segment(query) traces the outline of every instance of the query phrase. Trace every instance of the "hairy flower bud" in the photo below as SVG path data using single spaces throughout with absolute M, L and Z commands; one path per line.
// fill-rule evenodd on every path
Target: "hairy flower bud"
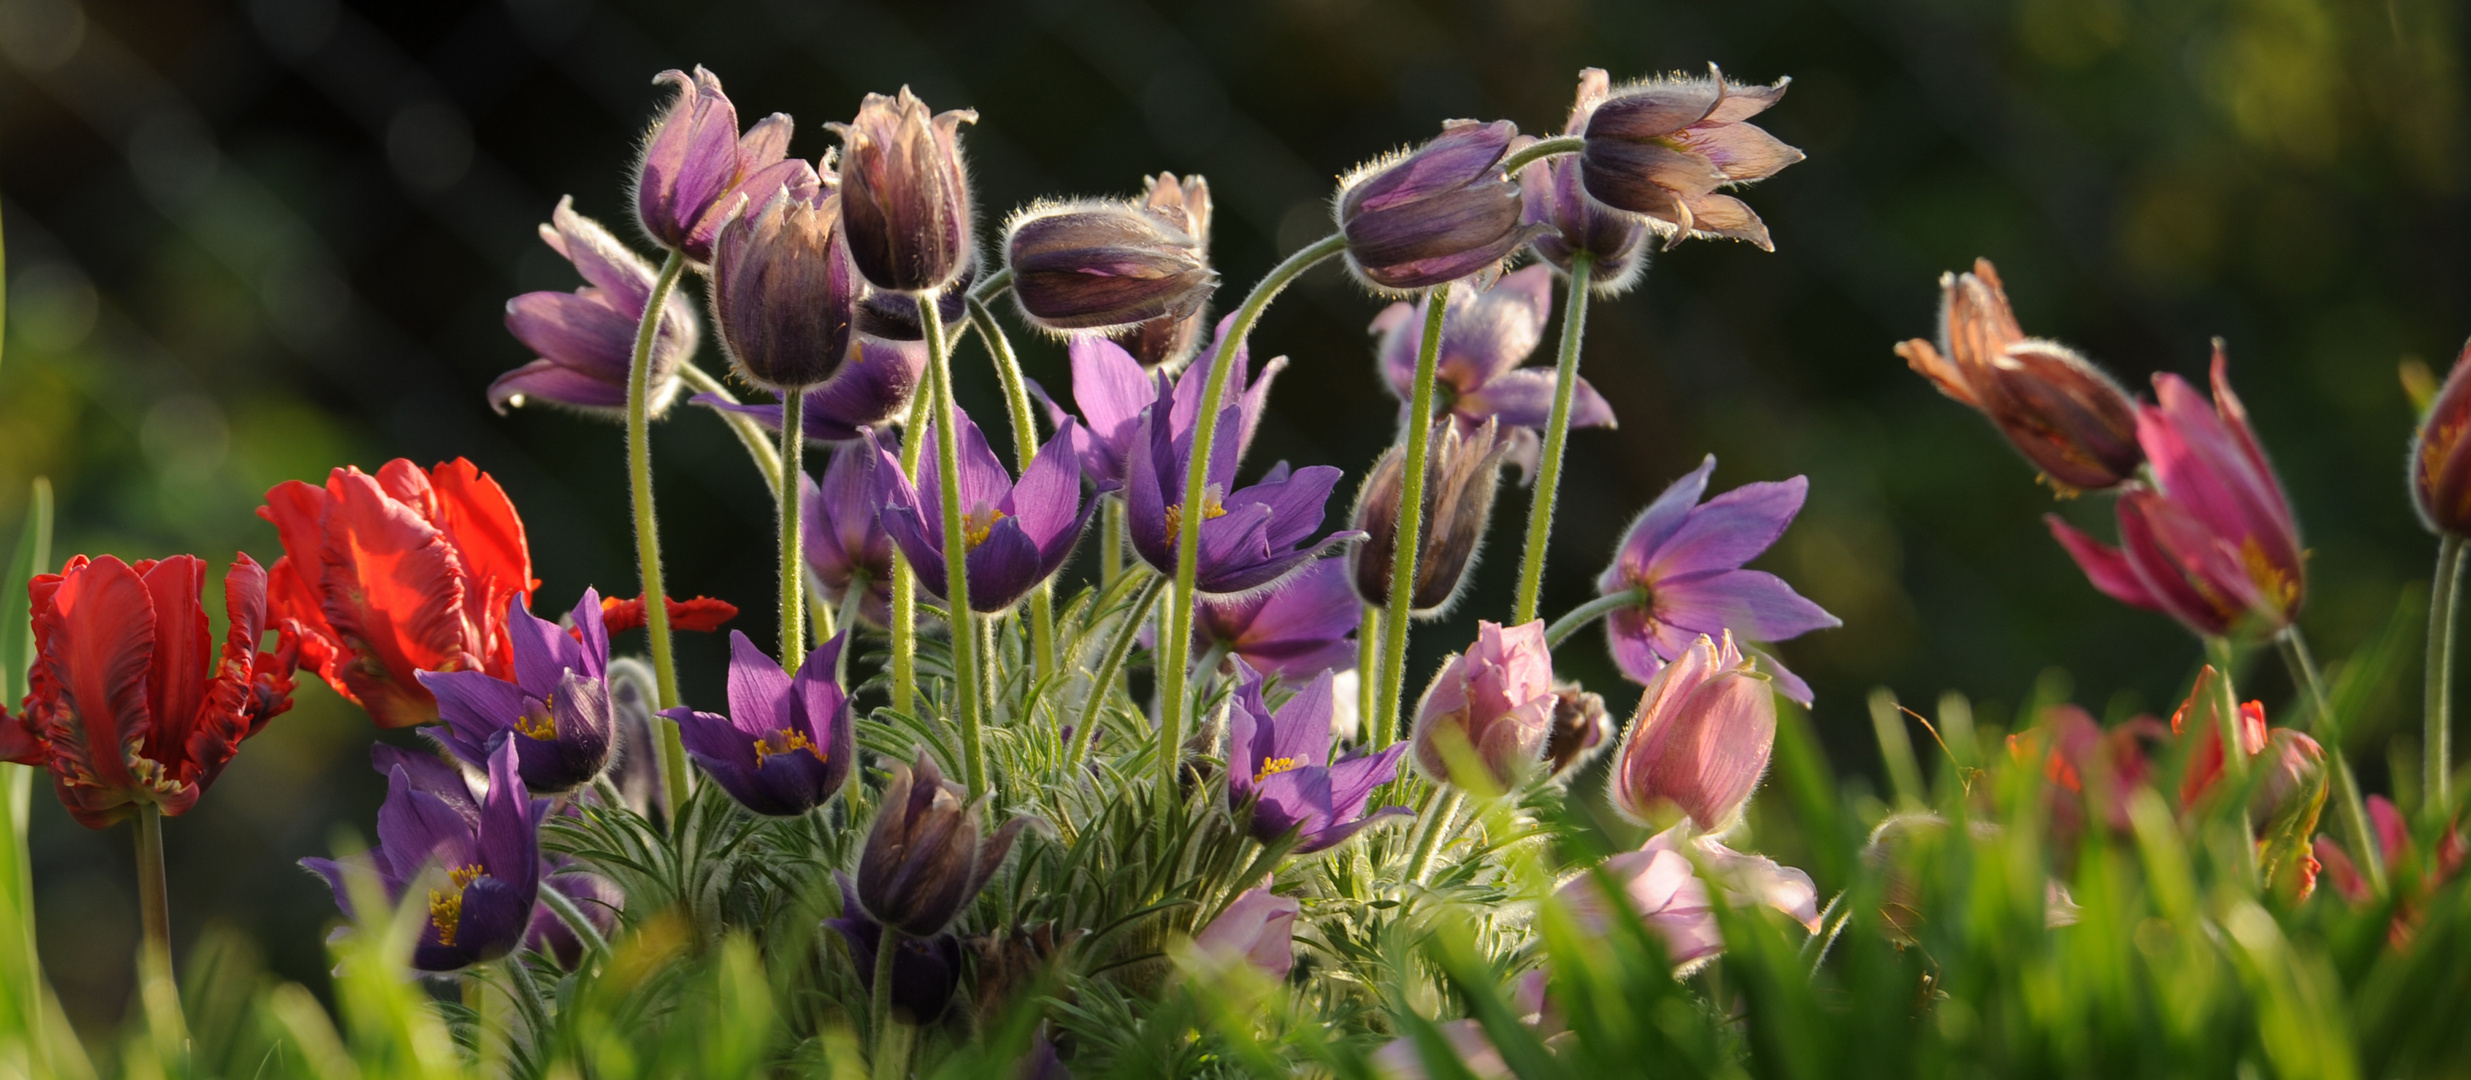
M 1275 894 L 1266 888 L 1253 888 L 1238 896 L 1217 918 L 1194 935 L 1194 946 L 1207 962 L 1218 964 L 1247 963 L 1273 979 L 1284 979 L 1293 968 L 1293 932 L 1302 905 L 1296 899 Z
M 857 895 L 867 914 L 914 937 L 931 937 L 950 925 L 1002 863 L 1026 819 L 1012 818 L 981 845 L 981 803 L 964 803 L 965 790 L 945 780 L 936 764 L 921 750 L 913 767 L 891 764 L 891 779 L 884 791 L 878 815 L 866 841 L 857 875 Z
M 2462 437 L 2471 427 L 2471 345 L 2467 345 L 2431 404 L 2414 441 L 2411 459 L 2412 495 L 2421 519 L 2432 531 L 2455 536 L 2471 535 L 2471 441 Z
M 1520 782 L 1535 770 L 1552 730 L 1557 703 L 1542 619 L 1511 628 L 1480 620 L 1477 640 L 1465 654 L 1450 657 L 1417 706 L 1411 740 L 1416 764 L 1428 777 L 1445 782 L 1453 779 L 1453 759 L 1468 753 L 1483 765 L 1496 785 L 1506 787 Z
M 801 390 L 820 385 L 837 373 L 850 349 L 852 322 L 859 289 L 838 224 L 837 197 L 802 198 L 785 191 L 776 192 L 759 212 L 732 218 L 722 227 L 714 247 L 711 299 L 714 326 L 738 374 L 757 385 L 774 391 Z
M 2107 490 L 2133 477 L 2146 458 L 2137 441 L 2135 404 L 2113 379 L 2062 344 L 2024 337 L 1990 261 L 1976 259 L 1972 273 L 1941 276 L 1943 294 L 1939 345 L 1916 338 L 1894 348 L 1916 372 L 1931 380 L 1943 394 L 1982 413 L 2059 491 Z
M 1335 216 L 1346 240 L 1346 259 L 1352 272 L 1375 291 L 1401 292 L 1429 288 L 1491 269 L 1547 227 L 1521 224 L 1522 205 L 1518 188 L 1498 168 L 1518 130 L 1509 120 L 1484 123 L 1463 120 L 1447 123 L 1442 134 L 1414 151 L 1363 166 L 1342 180 Z
M 1207 321 L 1206 303 L 1186 315 L 1161 315 L 1109 336 L 1147 368 L 1180 361 L 1190 357 L 1199 345 L 1199 336 Z M 1169 221 L 1197 243 L 1196 253 L 1207 260 L 1213 207 L 1206 181 L 1196 174 L 1179 180 L 1173 173 L 1162 173 L 1152 179 L 1143 206 Z
M 1451 419 L 1438 421 L 1430 439 L 1423 513 L 1410 609 L 1415 616 L 1434 619 L 1446 613 L 1462 591 L 1488 525 L 1501 461 L 1511 445 L 1494 418 L 1465 435 Z M 1397 547 L 1398 518 L 1403 504 L 1404 447 L 1395 445 L 1375 465 L 1361 485 L 1353 525 L 1369 537 L 1349 554 L 1354 588 L 1365 603 L 1376 607 L 1388 605 Z
M 1614 762 L 1610 792 L 1615 809 L 1632 820 L 1647 824 L 1671 807 L 1683 811 L 1701 830 L 1716 830 L 1732 819 L 1753 792 L 1770 759 L 1776 727 L 1775 696 L 1769 680 L 1741 655 L 1728 633 L 1719 643 L 1703 635 L 1651 680 Z
M 852 123 L 829 125 L 843 141 L 842 190 L 844 221 L 853 262 L 868 283 L 882 289 L 904 292 L 934 291 L 951 283 L 971 262 L 972 202 L 958 142 L 959 125 L 977 120 L 974 110 L 934 113 L 905 86 L 896 97 L 869 93 Z
M 1590 111 L 1582 130 L 1586 142 L 1578 163 L 1585 192 L 1609 207 L 1646 216 L 1677 242 L 1687 236 L 1724 237 L 1748 241 L 1765 250 L 1774 248 L 1764 221 L 1742 201 L 1716 192 L 1719 188 L 1766 178 L 1805 157 L 1747 120 L 1781 100 L 1790 79 L 1764 87 L 1733 84 L 1712 64 L 1708 78 L 1669 76 L 1617 89 Z
M 1203 256 L 1200 242 L 1183 231 L 1177 222 L 1135 203 L 1092 200 L 1035 205 L 1015 215 L 1006 227 L 1005 255 L 1014 297 L 1025 318 L 1041 328 L 1057 332 L 1118 330 L 1155 318 L 1182 318 L 1198 312 L 1216 286 L 1217 276 Z
M 1583 164 L 1577 157 L 1564 155 L 1541 159 L 1520 170 L 1524 221 L 1550 226 L 1551 230 L 1537 236 L 1530 247 L 1542 261 L 1567 274 L 1578 254 L 1587 254 L 1591 261 L 1591 290 L 1599 295 L 1617 295 L 1636 284 L 1648 262 L 1648 226 L 1638 215 L 1612 210 L 1588 195 L 1582 183 Z M 1584 69 L 1565 135 L 1583 135 L 1591 112 L 1609 96 L 1609 78 L 1603 69 Z M 1534 140 L 1522 138 L 1513 144 L 1514 152 Z
M 785 155 L 793 127 L 789 116 L 775 113 L 739 134 L 736 113 L 715 75 L 699 66 L 691 77 L 677 70 L 663 71 L 654 82 L 674 85 L 679 92 L 666 113 L 655 124 L 638 163 L 635 194 L 639 219 L 647 235 L 663 246 L 699 261 L 708 260 L 720 225 L 734 213 L 740 196 L 759 202 L 781 187 L 803 195 L 814 194 L 821 181 L 815 169 Z
M 1602 697 L 1573 685 L 1556 689 L 1552 724 L 1545 749 L 1549 775 L 1562 776 L 1583 765 L 1604 747 L 1612 732 L 1612 723 Z

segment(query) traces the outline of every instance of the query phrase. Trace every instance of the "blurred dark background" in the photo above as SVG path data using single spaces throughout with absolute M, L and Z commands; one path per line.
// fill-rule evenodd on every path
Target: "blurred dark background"
M 1808 473 L 1810 505 L 1765 566 L 1846 620 L 1780 650 L 1818 689 L 1814 725 L 1856 782 L 1877 768 L 1862 698 L 1883 684 L 1919 706 L 1960 690 L 1996 720 L 2056 668 L 2097 713 L 2167 708 L 2199 654 L 2177 626 L 2095 595 L 2044 531 L 2053 499 L 1978 417 L 1939 397 L 1888 350 L 1931 329 L 1940 272 L 1996 259 L 2029 332 L 2073 342 L 2137 387 L 2154 370 L 2200 373 L 2210 335 L 2228 338 L 2236 379 L 2300 509 L 2315 558 L 2306 624 L 2322 657 L 2341 658 L 2415 600 L 2430 554 L 2400 484 L 2412 413 L 2396 365 L 2413 357 L 2441 372 L 2470 328 L 2461 10 L 2446 0 L 1808 0 L 1698 5 L 1642 0 L 1277 0 L 1267 3 L 603 3 L 587 0 L 345 5 L 332 0 L 0 0 L 0 213 L 5 215 L 9 322 L 0 382 L 0 526 L 12 537 L 30 478 L 49 475 L 62 495 L 60 552 L 280 554 L 253 510 L 269 485 L 350 464 L 470 457 L 506 485 L 526 519 L 547 608 L 562 609 L 584 585 L 632 590 L 619 429 L 545 410 L 493 416 L 482 388 L 529 356 L 501 326 L 507 297 L 576 282 L 533 232 L 562 194 L 631 239 L 627 174 L 663 68 L 710 65 L 748 120 L 778 109 L 800 120 L 794 152 L 813 159 L 864 92 L 912 85 L 933 105 L 981 110 L 967 138 L 986 222 L 1039 195 L 1129 193 L 1158 169 L 1207 174 L 1219 205 L 1214 250 L 1232 292 L 1325 230 L 1333 176 L 1464 116 L 1558 129 L 1581 66 L 1627 78 L 1716 62 L 1744 81 L 1794 77 L 1792 93 L 1760 122 L 1811 157 L 1746 196 L 1772 225 L 1779 250 L 1694 242 L 1660 257 L 1640 291 L 1595 309 L 1584 368 L 1622 417 L 1620 430 L 1575 435 L 1546 610 L 1580 602 L 1627 517 L 1711 450 L 1719 487 Z M 293 861 L 369 824 L 383 787 L 365 766 L 366 718 L 308 679 L 293 710 L 252 743 L 198 811 L 168 826 L 179 948 L 215 924 L 254 936 L 277 973 L 322 988 L 328 897 Z M 1254 340 L 1292 358 L 1254 456 L 1359 469 L 1388 441 L 1394 408 L 1375 379 L 1365 327 L 1382 305 L 1328 270 L 1293 289 Z M 738 600 L 755 637 L 770 636 L 771 519 L 762 485 L 720 423 L 684 408 L 655 433 L 672 589 Z M 125 830 L 88 834 L 41 796 L 34 825 L 43 958 L 74 1019 L 99 1032 L 123 1015 L 135 913 Z M 1419 631 L 1413 684 L 1482 617 L 1505 615 L 1526 499 L 1502 499 L 1491 565 L 1454 621 Z M 2415 693 L 2398 685 L 2352 744 L 2372 791 Z M 1632 704 L 1590 632 L 1559 658 L 1560 671 Z M 718 694 L 720 642 L 681 639 L 689 698 Z M 1068 384 L 1059 347 L 1020 333 L 1031 374 L 1057 390 Z M 963 404 L 999 416 L 980 353 L 962 355 Z M 2107 536 L 2105 501 L 2055 506 Z M 2264 665 L 2249 686 L 2280 708 L 2289 684 Z

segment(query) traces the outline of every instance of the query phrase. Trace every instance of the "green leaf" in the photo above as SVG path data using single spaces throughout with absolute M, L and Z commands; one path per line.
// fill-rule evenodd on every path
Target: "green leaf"
M 51 570 L 50 550 L 53 527 L 53 498 L 48 479 L 39 476 L 33 481 L 19 538 L 4 572 L 0 572 L 0 704 L 13 705 L 26 693 L 33 652 L 27 584 L 31 577 Z

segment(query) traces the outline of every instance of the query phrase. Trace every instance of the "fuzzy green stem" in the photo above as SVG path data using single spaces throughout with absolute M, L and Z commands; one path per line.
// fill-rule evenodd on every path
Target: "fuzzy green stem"
M 1431 432 L 1434 389 L 1450 286 L 1446 283 L 1431 289 L 1425 302 L 1427 308 L 1407 417 L 1401 501 L 1393 548 L 1390 590 L 1382 624 L 1382 688 L 1375 700 L 1379 718 L 1369 733 L 1370 745 L 1377 750 L 1395 741 L 1400 698 L 1404 691 L 1408 619 L 1417 575 L 1424 513 L 1424 487 L 1429 464 L 1428 444 Z
M 1511 625 L 1523 625 L 1537 618 L 1547 545 L 1556 508 L 1557 490 L 1575 394 L 1583 334 L 1588 311 L 1592 256 L 1586 251 L 1575 252 L 1569 271 L 1566 305 L 1556 368 L 1556 389 L 1533 491 L 1524 553 Z
M 1164 576 L 1154 576 L 1140 588 L 1109 641 L 1099 667 L 1093 674 L 1089 692 L 1074 730 L 1073 743 L 1067 758 L 1067 776 L 1077 775 L 1084 761 L 1102 709 L 1114 690 L 1118 673 L 1160 593 L 1169 582 Z
M 2436 571 L 2432 579 L 2425 679 L 2423 754 L 2423 814 L 2431 821 L 2451 821 L 2451 713 L 2454 636 L 2463 570 L 2463 539 L 2448 532 L 2440 540 Z
M 893 678 L 892 707 L 899 712 L 914 713 L 916 701 L 916 573 L 901 556 L 893 559 L 889 633 L 892 647 L 891 663 Z M 915 393 L 904 427 L 901 461 L 904 476 L 918 476 L 924 448 L 923 430 L 931 401 L 931 393 Z
M 1034 414 L 1024 378 L 1012 345 L 984 300 L 974 291 L 967 302 L 971 323 L 976 326 L 991 356 L 1004 392 L 1014 438 L 1017 463 L 1020 473 L 1025 476 L 1037 457 L 1038 443 Z M 1029 599 L 1033 662 L 1036 676 L 1043 679 L 1057 669 L 1052 582 L 1041 582 Z M 1009 284 L 1008 272 L 1003 280 Z
M 1585 138 L 1578 136 L 1559 136 L 1541 140 L 1505 157 L 1499 168 L 1504 174 L 1516 178 L 1518 172 L 1526 166 L 1544 158 L 1580 152 L 1585 148 Z
M 140 802 L 134 819 L 137 872 L 141 913 L 142 945 L 147 955 L 170 971 L 170 927 L 160 806 L 151 802 Z
M 958 458 L 959 412 L 952 399 L 950 361 L 940 314 L 933 295 L 922 293 L 915 299 L 929 351 L 929 387 L 932 395 L 945 575 L 945 597 L 950 617 L 957 718 L 963 741 L 965 786 L 973 802 L 986 791 L 987 777 L 981 726 L 977 616 L 970 605 L 966 566 L 968 548 Z
M 2215 704 L 2223 753 L 2224 775 L 2230 791 L 2241 792 L 2251 764 L 2242 739 L 2236 690 L 2232 678 L 2233 645 L 2228 638 L 2208 636 L 2205 640 L 2205 652 L 2217 675 Z M 2252 883 L 2257 881 L 2253 823 L 2243 796 L 2237 815 L 2244 878 Z
M 673 250 L 662 264 L 640 318 L 631 359 L 627 419 L 627 444 L 637 549 L 648 637 L 655 678 L 656 702 L 659 710 L 674 708 L 680 703 L 669 622 L 652 483 L 649 437 L 650 358 L 660 318 L 686 262 L 682 254 Z M 671 807 L 684 807 L 689 789 L 687 761 L 677 723 L 662 716 L 655 721 L 660 737 L 663 783 Z
M 1101 534 L 1099 555 L 1100 581 L 1102 589 L 1113 586 L 1122 573 L 1124 566 L 1123 552 L 1126 522 L 1123 503 L 1117 499 L 1106 499 L 1101 508 Z
M 1370 724 L 1375 712 L 1374 700 L 1380 686 L 1381 610 L 1370 605 L 1362 605 L 1358 631 L 1358 668 L 1357 713 L 1359 729 Z
M 2343 733 L 2332 716 L 2322 679 L 2299 627 L 2294 623 L 2277 638 L 2285 661 L 2295 682 L 2308 694 L 2311 707 L 2311 725 L 2327 755 L 2333 788 L 2333 799 L 2347 846 L 2363 855 L 2358 866 L 2379 894 L 2384 890 L 2384 863 L 2374 844 L 2360 789 L 2343 748 Z
M 1576 632 L 1606 615 L 1626 607 L 1644 605 L 1648 600 L 1641 590 L 1633 589 L 1605 595 L 1576 607 L 1552 623 L 1546 630 L 1546 642 L 1549 647 L 1556 646 Z
M 835 622 L 839 633 L 847 635 L 836 658 L 835 682 L 844 687 L 848 686 L 847 669 L 863 604 L 871 586 L 871 580 L 867 571 L 858 568 L 853 574 L 839 606 Z
M 883 924 L 877 945 L 870 1006 L 871 1034 L 874 1040 L 874 1075 L 878 1078 L 898 1077 L 902 1071 L 892 1059 L 902 1047 L 893 1030 L 895 1023 L 891 1006 L 894 959 L 900 943 L 901 931 L 893 925 Z
M 1202 506 L 1226 382 L 1253 324 L 1276 295 L 1305 270 L 1345 250 L 1345 236 L 1335 233 L 1299 251 L 1272 269 L 1239 306 L 1215 352 L 1227 362 L 1212 364 L 1199 402 L 1183 491 L 1174 505 L 1187 511 L 1178 515 L 1176 571 L 1166 624 L 1160 642 L 1161 719 L 1158 748 L 1162 799 L 1172 806 L 1176 802 L 1186 702 L 1187 661 L 1190 649 Z
M 779 519 L 779 656 L 784 672 L 794 675 L 804 660 L 806 619 L 803 568 L 799 479 L 803 476 L 802 458 L 804 439 L 802 432 L 805 389 L 792 387 L 782 394 L 783 416 L 779 449 L 782 467 L 777 488 Z
M 1428 866 L 1464 803 L 1465 795 L 1459 788 L 1447 787 L 1439 805 L 1431 811 L 1432 816 L 1417 844 L 1407 869 L 1406 881 L 1419 885 L 1424 883 Z
M 723 410 L 707 410 L 723 420 L 747 451 L 749 458 L 764 478 L 767 489 L 777 487 L 781 479 L 780 459 L 771 439 L 754 419 L 739 413 Z M 738 399 L 721 381 L 692 363 L 682 363 L 679 372 L 681 380 L 699 393 L 710 394 L 726 403 L 737 403 Z

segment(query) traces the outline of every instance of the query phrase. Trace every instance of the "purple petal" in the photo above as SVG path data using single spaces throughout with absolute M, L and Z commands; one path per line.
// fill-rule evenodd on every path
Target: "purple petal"
M 1482 291 L 1454 290 L 1452 299 L 1467 295 L 1467 301 L 1452 303 L 1445 315 L 1441 364 L 1450 369 L 1447 380 L 1460 386 L 1478 387 L 1515 368 L 1536 350 L 1551 309 L 1552 268 L 1538 264 L 1503 276 L 1493 286 Z
M 1654 622 L 1645 610 L 1633 607 L 1613 612 L 1606 619 L 1608 648 L 1617 666 L 1626 678 L 1642 684 L 1648 683 L 1676 656 L 1680 655 L 1680 649 L 1672 646 L 1659 631 L 1671 631 Z
M 801 424 L 809 440 L 835 442 L 853 438 L 856 429 L 888 423 L 906 410 L 923 377 L 927 355 L 921 343 L 901 343 L 860 335 L 846 362 L 825 384 L 808 392 Z
M 415 678 L 435 697 L 445 729 L 431 734 L 458 757 L 478 767 L 487 762 L 489 741 L 509 729 L 525 709 L 525 694 L 516 686 L 477 670 L 445 672 L 416 672 Z
M 492 382 L 486 393 L 492 408 L 503 413 L 507 405 L 517 397 L 588 409 L 616 409 L 626 407 L 625 387 L 608 383 L 589 373 L 546 359 L 539 359 L 504 374 Z
M 743 632 L 731 630 L 731 657 L 728 669 L 727 688 L 731 722 L 742 732 L 755 737 L 789 727 L 792 716 L 791 679 L 775 661 L 754 645 Z
M 531 885 L 537 882 L 539 861 L 536 834 L 533 826 L 531 799 L 517 771 L 517 756 L 513 745 L 503 744 L 491 755 L 488 764 L 489 789 L 483 802 L 479 837 L 481 864 L 490 876 L 518 887 L 526 894 L 522 909 L 529 912 Z
M 736 727 L 730 718 L 682 707 L 663 711 L 661 715 L 679 724 L 681 744 L 709 772 L 718 775 L 733 770 L 750 775 L 757 765 L 752 736 Z
M 1498 418 L 1503 426 L 1541 428 L 1549 423 L 1557 379 L 1553 370 L 1538 368 L 1505 372 L 1492 377 L 1479 388 L 1461 396 L 1452 404 L 1452 410 L 1465 421 L 1479 424 L 1487 417 Z
M 1645 569 L 1646 580 L 1659 583 L 1665 579 L 1736 568 L 1773 545 L 1800 510 L 1807 492 L 1807 478 L 1797 476 L 1785 481 L 1746 484 L 1710 500 L 1698 508 L 1658 546 Z
M 533 616 L 528 610 L 523 597 L 519 594 L 509 599 L 505 628 L 512 654 L 517 685 L 533 698 L 548 699 L 566 670 L 583 668 L 582 651 L 575 639 L 556 623 Z
M 1648 566 L 1662 545 L 1687 519 L 1703 493 L 1717 461 L 1712 454 L 1707 456 L 1699 468 L 1674 482 L 1632 522 L 1626 531 L 1614 562 L 1598 579 L 1599 592 L 1609 593 L 1631 587 L 1633 583 L 1646 581 Z
M 382 743 L 372 743 L 371 748 L 372 764 L 381 775 L 390 777 L 397 768 L 405 772 L 414 789 L 430 793 L 455 806 L 477 823 L 479 808 L 463 770 L 435 755 Z
M 1710 624 L 1733 631 L 1737 637 L 1760 641 L 1785 640 L 1810 631 L 1841 626 L 1841 621 L 1794 591 L 1783 580 L 1763 571 L 1731 570 L 1658 583 L 1653 596 L 1657 620 L 1710 633 Z
M 578 671 L 594 680 L 606 677 L 609 654 L 608 635 L 602 610 L 602 599 L 595 588 L 587 587 L 571 613 L 571 618 L 581 637 L 577 645 L 581 666 Z
M 970 550 L 965 557 L 972 610 L 991 615 L 1008 610 L 1031 590 L 1040 579 L 1041 554 L 1036 543 L 1025 533 L 1017 518 L 1007 518 L 991 527 L 985 540 Z
M 1326 671 L 1314 678 L 1278 709 L 1271 722 L 1274 732 L 1273 755 L 1280 757 L 1292 757 L 1305 766 L 1328 764 L 1333 740 L 1332 726 L 1335 704 L 1332 676 Z
M 512 335 L 542 358 L 551 360 L 600 382 L 624 387 L 637 329 L 637 321 L 600 299 L 575 293 L 543 291 L 518 295 L 507 302 L 505 324 Z
M 922 519 L 922 515 L 913 506 L 896 504 L 884 508 L 882 521 L 887 533 L 895 543 L 903 559 L 917 576 L 918 584 L 939 599 L 945 596 L 946 568 L 943 562 L 939 523 Z
M 1141 410 L 1156 400 L 1156 390 L 1151 376 L 1123 347 L 1101 337 L 1077 337 L 1068 344 L 1074 400 L 1090 430 L 1103 439 L 1120 442 L 1138 422 Z
M 1077 426 L 1069 418 L 1060 425 L 1013 488 L 1009 498 L 1015 510 L 1013 518 L 1042 551 L 1067 530 L 1071 529 L 1079 517 L 1081 494 L 1081 467 L 1071 449 L 1077 437 Z
M 1813 692 L 1807 683 L 1791 671 L 1772 653 L 1766 650 L 1746 647 L 1744 653 L 1756 658 L 1759 668 L 1770 676 L 1775 691 L 1805 708 L 1812 706 Z

